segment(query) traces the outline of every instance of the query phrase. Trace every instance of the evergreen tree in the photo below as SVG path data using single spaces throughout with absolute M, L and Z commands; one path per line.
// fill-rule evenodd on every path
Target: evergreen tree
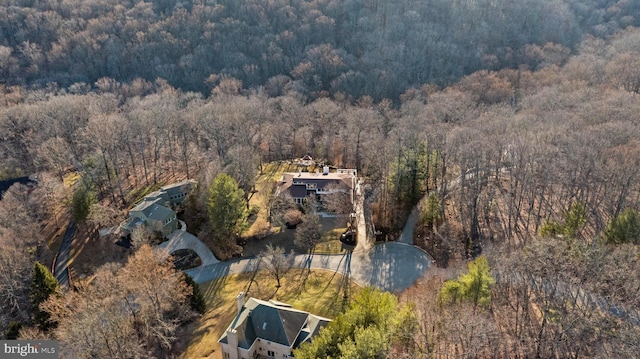
M 46 330 L 56 325 L 50 321 L 50 317 L 48 313 L 40 309 L 40 304 L 44 302 L 54 293 L 55 293 L 59 285 L 58 281 L 49 270 L 49 269 L 37 261 L 34 265 L 32 282 L 30 288 L 30 292 L 29 297 L 32 308 L 32 318 L 35 324 L 39 326 L 42 330 Z
M 188 297 L 191 308 L 202 315 L 206 311 L 206 302 L 204 297 L 199 287 L 190 275 L 185 275 L 185 281 L 188 286 L 192 288 L 191 294 Z
M 545 237 L 565 237 L 571 239 L 575 239 L 577 236 L 579 231 L 585 224 L 588 218 L 587 210 L 584 204 L 580 202 L 573 202 L 563 214 L 563 222 L 553 221 L 549 221 L 542 225 L 540 229 L 540 236 Z
M 14 340 L 18 339 L 19 334 L 20 330 L 23 326 L 22 322 L 11 321 L 7 329 L 4 334 L 5 338 L 8 340 Z
M 442 217 L 441 208 L 440 202 L 436 193 L 430 193 L 425 206 L 423 210 L 423 217 L 424 225 L 428 227 L 435 228 L 439 221 Z
M 417 203 L 420 198 L 422 197 L 429 170 L 428 165 L 428 154 L 424 143 L 420 142 L 412 144 L 415 146 L 404 146 L 399 149 L 397 158 L 392 165 L 390 188 L 393 188 L 394 194 L 397 200 L 405 206 L 410 207 Z
M 460 276 L 458 279 L 445 282 L 438 295 L 438 299 L 441 304 L 456 303 L 460 302 L 464 300 L 472 302 L 476 306 L 481 306 L 485 307 L 489 305 L 491 300 L 491 286 L 495 283 L 495 279 L 491 276 L 488 261 L 484 256 L 481 256 L 468 264 L 468 272 Z
M 360 291 L 346 311 L 338 316 L 309 343 L 302 344 L 299 349 L 294 351 L 294 356 L 299 359 L 326 358 L 387 358 L 394 344 L 406 346 L 410 344 L 403 341 L 406 336 L 402 333 L 414 333 L 416 324 L 413 308 L 409 306 L 400 306 L 396 297 L 392 294 L 367 287 Z
M 640 217 L 635 209 L 626 209 L 611 221 L 604 233 L 604 237 L 607 243 L 612 244 L 633 243 L 635 244 L 640 243 Z
M 74 220 L 78 223 L 84 223 L 89 215 L 92 205 L 97 202 L 95 192 L 84 184 L 81 180 L 80 182 L 74 191 L 72 199 L 72 211 Z
M 588 217 L 587 209 L 584 203 L 578 202 L 573 202 L 565 213 L 564 216 L 565 223 L 564 228 L 564 234 L 568 237 L 572 239 L 576 238 L 581 228 L 586 224 Z
M 244 193 L 238 186 L 237 182 L 233 178 L 223 172 L 214 179 L 209 189 L 208 212 L 210 228 L 214 231 L 219 239 L 229 239 L 236 233 L 243 231 L 246 227 L 248 214 Z

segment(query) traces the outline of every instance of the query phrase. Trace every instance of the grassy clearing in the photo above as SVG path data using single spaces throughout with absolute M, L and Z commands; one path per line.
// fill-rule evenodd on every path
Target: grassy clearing
M 339 239 L 341 234 L 346 231 L 347 227 L 341 227 L 339 228 L 327 228 L 323 234 L 321 241 L 317 244 L 314 253 L 319 254 L 339 254 L 343 252 L 343 248 L 342 244 Z
M 347 299 L 343 298 L 346 292 L 351 298 L 360 288 L 352 282 L 348 283 L 346 277 L 334 272 L 314 270 L 310 272 L 300 269 L 290 271 L 282 281 L 282 286 L 277 290 L 275 280 L 260 271 L 254 277 L 252 273 L 239 274 L 221 278 L 199 286 L 206 297 L 208 309 L 193 332 L 189 345 L 180 358 L 186 359 L 195 358 L 222 358 L 217 341 L 237 313 L 236 304 L 236 297 L 239 292 L 243 291 L 247 293 L 247 297 L 253 297 L 265 300 L 273 299 L 291 304 L 294 308 L 304 310 L 322 316 L 332 318 L 342 311 Z
M 256 180 L 255 191 L 251 196 L 249 202 L 249 207 L 257 206 L 259 210 L 255 218 L 250 224 L 250 227 L 243 233 L 243 237 L 247 238 L 254 237 L 263 237 L 269 234 L 277 231 L 272 228 L 268 220 L 269 213 L 268 208 L 276 188 L 277 182 L 282 176 L 284 172 L 296 172 L 299 170 L 306 171 L 307 167 L 295 165 L 287 161 L 281 161 L 268 163 L 263 165 L 262 172 Z
M 299 253 L 305 253 L 307 251 L 294 245 L 295 237 L 295 229 L 288 229 L 284 228 L 280 231 L 277 227 L 272 229 L 272 234 L 265 238 L 255 241 L 248 242 L 244 247 L 244 256 L 250 256 L 257 255 L 264 250 L 268 244 L 284 248 L 286 252 L 293 250 Z M 345 224 L 338 220 L 331 218 L 324 218 L 320 220 L 324 232 L 320 241 L 316 246 L 315 253 L 320 254 L 342 254 L 342 244 L 339 240 L 340 235 L 346 230 Z
M 270 201 L 275 189 L 276 183 L 283 173 L 287 171 L 290 165 L 286 162 L 273 162 L 263 165 L 263 173 L 256 178 L 255 191 L 251 196 L 249 202 L 249 207 L 258 206 L 259 210 L 255 218 L 248 229 L 242 234 L 246 238 L 259 236 L 260 237 L 269 233 L 271 229 L 268 219 L 269 212 L 268 211 Z
M 78 172 L 70 172 L 72 173 L 65 174 L 63 178 L 63 183 L 65 187 L 71 187 L 81 178 L 81 174 Z
M 243 238 L 265 238 L 255 242 L 249 242 L 244 248 L 244 256 L 256 255 L 265 249 L 267 244 L 283 247 L 287 252 L 292 249 L 301 253 L 306 252 L 294 246 L 295 231 L 277 227 L 272 227 L 268 220 L 268 212 L 269 204 L 276 188 L 277 182 L 284 172 L 297 172 L 298 170 L 311 172 L 315 171 L 316 167 L 299 166 L 287 161 L 267 163 L 263 165 L 263 173 L 257 178 L 255 187 L 256 191 L 250 198 L 250 206 L 258 206 L 260 209 L 250 226 L 243 234 Z M 342 245 L 338 238 L 346 229 L 347 218 L 321 218 L 321 224 L 324 230 L 322 239 L 314 251 L 319 254 L 338 254 L 342 252 Z
M 344 254 L 343 244 L 338 240 L 332 240 L 330 241 L 326 241 L 318 243 L 315 248 L 314 251 L 315 254 Z

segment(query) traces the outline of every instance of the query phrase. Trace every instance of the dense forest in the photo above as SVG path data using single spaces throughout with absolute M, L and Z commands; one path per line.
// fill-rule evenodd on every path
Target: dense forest
M 441 0 L 417 1 L 356 0 L 344 1 L 331 0 L 215 1 L 60 1 L 6 0 L 0 11 L 0 84 L 45 86 L 50 82 L 79 92 L 84 86 L 96 87 L 98 80 L 106 77 L 126 84 L 138 78 L 151 81 L 162 78 L 174 87 L 207 95 L 216 77 L 231 76 L 241 81 L 243 88 L 262 87 L 272 97 L 291 91 L 313 99 L 328 94 L 342 93 L 354 99 L 367 95 L 378 101 L 384 98 L 396 100 L 406 89 L 428 83 L 449 84 L 480 69 L 493 70 L 524 66 L 533 69 L 552 63 L 562 64 L 585 35 L 606 38 L 627 27 L 640 25 L 638 1 L 619 0 L 498 0 L 459 1 Z
M 535 71 L 525 69 L 476 72 L 441 90 L 430 84 L 400 94 L 401 104 L 397 108 L 389 99 L 378 102 L 365 95 L 352 104 L 346 97 L 321 98 L 308 103 L 294 93 L 271 97 L 262 92 L 243 93 L 236 78 L 222 78 L 207 96 L 177 89 L 160 79 L 153 82 L 138 79 L 129 84 L 103 79 L 96 90 L 86 88 L 78 93 L 54 86 L 33 90 L 15 86 L 4 88 L 0 113 L 3 177 L 47 170 L 61 179 L 68 170 L 81 170 L 92 180 L 101 198 L 110 197 L 115 205 L 126 205 L 125 189 L 158 182 L 158 175 L 179 172 L 195 178 L 210 167 L 231 168 L 237 181 L 248 191 L 259 162 L 285 160 L 309 154 L 332 165 L 357 168 L 371 183 L 375 220 L 380 227 L 398 228 L 402 221 L 395 212 L 411 208 L 427 192 L 439 189 L 442 204 L 454 205 L 466 236 L 526 240 L 547 220 L 561 215 L 572 202 L 582 202 L 591 216 L 585 228 L 590 237 L 603 231 L 610 219 L 637 202 L 636 179 L 638 169 L 637 126 L 639 75 L 637 70 L 640 34 L 632 28 L 613 37 L 607 42 L 589 36 L 580 44 L 578 52 L 561 67 L 553 64 Z M 447 185 L 461 188 L 448 192 Z
M 89 220 L 95 226 L 110 226 L 122 220 L 140 188 L 149 188 L 175 178 L 195 178 L 207 186 L 218 173 L 226 172 L 249 194 L 264 163 L 311 155 L 329 165 L 356 169 L 365 180 L 365 215 L 386 238 L 394 239 L 414 207 L 420 212 L 414 242 L 428 251 L 441 268 L 483 255 L 495 281 L 483 301 L 455 299 L 444 304 L 436 288 L 447 288 L 439 277 L 427 280 L 428 291 L 412 288 L 400 300 L 413 302 L 417 321 L 411 339 L 386 349 L 395 357 L 612 357 L 635 357 L 640 350 L 638 319 L 640 245 L 640 36 L 640 1 L 517 0 L 513 1 L 299 1 L 195 1 L 191 2 L 39 1 L 4 1 L 0 13 L 0 179 L 37 174 L 39 184 L 33 191 L 18 186 L 4 193 L 0 208 L 0 333 L 18 333 L 17 323 L 29 324 L 36 307 L 28 299 L 34 261 L 50 262 L 52 255 L 45 246 L 44 223 L 61 215 L 60 207 L 75 204 L 73 190 L 61 182 L 71 173 L 81 174 L 81 184 L 96 195 Z M 52 316 L 70 325 L 45 334 L 46 327 L 21 332 L 23 337 L 56 337 L 75 350 L 83 348 L 72 339 L 101 318 L 87 314 L 82 324 L 67 307 L 76 299 L 86 313 L 103 306 L 122 324 L 132 320 L 118 315 L 119 302 L 85 297 L 120 289 L 145 297 L 136 285 L 120 280 L 133 268 L 113 265 L 98 269 L 95 282 L 53 302 Z M 184 306 L 190 290 L 177 280 L 170 295 L 182 301 L 167 301 L 171 317 L 144 302 L 146 330 L 127 351 L 163 356 L 170 353 L 178 325 L 195 315 Z M 152 252 L 142 252 L 130 259 L 152 267 Z M 158 269 L 158 275 L 178 276 L 167 266 Z M 162 279 L 149 277 L 150 286 Z

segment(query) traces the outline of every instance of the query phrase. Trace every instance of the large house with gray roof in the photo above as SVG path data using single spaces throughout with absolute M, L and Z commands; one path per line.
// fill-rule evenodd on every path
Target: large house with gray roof
M 249 298 L 245 303 L 245 293 L 240 293 L 237 297 L 237 305 L 238 313 L 218 342 L 220 343 L 223 359 L 287 358 L 293 358 L 292 351 L 297 348 L 303 343 L 308 341 L 330 322 L 330 319 L 321 317 L 302 311 L 294 309 L 291 305 L 271 300 L 265 301 L 253 298 Z
M 195 186 L 196 182 L 192 180 L 185 181 L 161 187 L 160 189 L 151 193 L 146 196 L 129 211 L 129 220 L 122 226 L 126 231 L 131 232 L 139 226 L 143 225 L 147 226 L 153 230 L 161 233 L 167 235 L 178 229 L 178 222 L 176 213 L 173 209 L 182 203 L 187 196 Z
M 322 173 L 318 172 L 284 172 L 277 185 L 276 195 L 285 194 L 289 195 L 297 204 L 302 204 L 305 198 L 313 195 L 322 208 L 323 197 L 335 192 L 347 193 L 352 204 L 356 193 L 355 192 L 357 177 L 357 171 L 354 169 L 338 169 L 333 172 L 325 165 Z M 326 216 L 332 214 L 321 211 L 320 209 L 319 214 Z

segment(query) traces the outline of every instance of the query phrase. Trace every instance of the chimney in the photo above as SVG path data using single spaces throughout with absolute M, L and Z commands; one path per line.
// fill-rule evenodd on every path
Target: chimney
M 236 298 L 237 302 L 237 308 L 239 314 L 241 312 L 243 307 L 245 304 L 245 294 L 244 292 L 240 292 L 237 296 Z
M 227 331 L 227 343 L 230 350 L 229 357 L 231 359 L 237 359 L 238 357 L 238 342 L 239 344 L 238 334 L 236 330 L 230 327 Z
M 329 166 L 324 166 L 323 169 L 323 175 L 328 175 L 329 173 Z

